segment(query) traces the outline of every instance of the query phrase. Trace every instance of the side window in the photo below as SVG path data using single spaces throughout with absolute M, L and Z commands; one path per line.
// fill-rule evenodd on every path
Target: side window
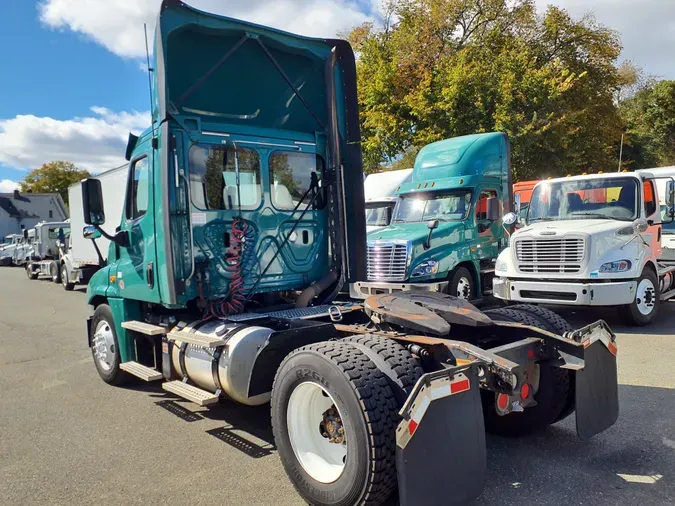
M 275 151 L 269 156 L 270 180 L 270 190 L 272 203 L 275 208 L 282 210 L 291 210 L 295 208 L 310 187 L 313 173 L 320 181 L 323 173 L 323 160 L 315 154 L 283 151 Z M 312 199 L 312 195 L 308 195 L 298 209 L 305 209 Z M 315 209 L 323 206 L 319 200 L 322 196 L 317 196 L 313 205 Z
M 493 197 L 497 197 L 498 194 L 496 190 L 490 189 L 485 189 L 480 192 L 476 205 L 476 220 L 478 221 L 487 220 L 487 199 Z
M 646 216 L 650 216 L 655 213 L 657 209 L 657 205 L 655 197 L 655 193 L 653 184 L 653 181 L 649 180 L 644 182 L 643 193 Z
M 142 216 L 147 212 L 149 196 L 149 177 L 148 158 L 144 157 L 133 162 L 129 182 L 129 187 L 127 191 L 126 214 L 127 219 L 134 220 Z

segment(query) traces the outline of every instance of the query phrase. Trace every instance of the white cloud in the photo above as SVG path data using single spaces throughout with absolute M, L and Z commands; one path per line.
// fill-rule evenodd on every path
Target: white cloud
M 58 120 L 48 117 L 39 117 L 32 115 L 19 115 L 10 119 L 0 119 L 0 163 L 16 168 L 24 169 L 38 167 L 43 163 L 53 160 L 67 160 L 82 168 L 96 172 L 124 163 L 124 151 L 129 131 L 138 133 L 151 124 L 149 112 L 114 112 L 104 107 L 95 106 L 90 108 L 94 116 L 73 118 L 68 120 Z
M 675 1 L 670 0 L 536 0 L 537 6 L 542 12 L 549 3 L 564 8 L 574 16 L 579 17 L 586 13 L 593 13 L 599 22 L 619 32 L 623 45 L 622 59 L 630 59 L 651 74 L 670 79 L 675 79 L 675 62 L 672 57 L 672 48 L 675 43 Z
M 14 191 L 12 190 L 18 189 L 19 186 L 17 182 L 7 179 L 2 179 L 4 180 L 0 180 L 0 193 L 10 193 Z
M 43 0 L 38 7 L 41 21 L 48 26 L 58 29 L 68 29 L 85 35 L 119 56 L 137 58 L 145 56 L 145 47 L 142 23 L 147 23 L 150 42 L 153 37 L 155 23 L 161 0 Z M 355 0 L 191 0 L 189 4 L 196 8 L 309 36 L 331 37 L 365 21 L 373 19 L 372 14 L 376 9 L 378 0 L 359 5 Z

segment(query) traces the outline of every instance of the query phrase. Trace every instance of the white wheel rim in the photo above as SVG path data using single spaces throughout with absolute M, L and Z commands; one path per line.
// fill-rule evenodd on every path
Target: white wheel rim
M 654 310 L 657 294 L 654 285 L 650 279 L 646 278 L 641 280 L 638 286 L 636 294 L 636 305 L 640 313 L 645 316 L 650 315 Z
M 471 295 L 471 287 L 470 280 L 465 277 L 461 277 L 458 282 L 457 287 L 457 291 L 456 296 L 461 299 L 468 300 Z
M 115 357 L 114 340 L 111 327 L 106 321 L 100 321 L 97 326 L 92 341 L 92 348 L 95 360 L 104 371 L 109 372 L 114 365 Z
M 315 480 L 322 483 L 331 483 L 337 480 L 343 473 L 345 466 L 347 454 L 347 446 L 346 439 L 342 442 L 330 442 L 328 437 L 324 436 L 321 429 L 325 426 L 326 414 L 330 409 L 334 410 L 331 420 L 335 417 L 340 425 L 342 418 L 333 399 L 325 389 L 316 383 L 310 382 L 305 382 L 298 385 L 293 391 L 289 399 L 287 414 L 287 425 L 290 442 L 296 457 L 307 474 Z M 343 439 L 347 435 L 342 432 Z

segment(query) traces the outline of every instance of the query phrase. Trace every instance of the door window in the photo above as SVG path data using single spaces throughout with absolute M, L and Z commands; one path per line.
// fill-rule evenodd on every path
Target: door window
M 487 202 L 488 198 L 497 197 L 497 191 L 492 189 L 485 189 L 480 192 L 476 205 L 476 221 L 484 221 L 488 219 L 487 212 Z M 501 209 L 500 212 L 501 215 Z
M 127 219 L 134 220 L 142 216 L 147 212 L 149 197 L 149 174 L 148 157 L 143 157 L 133 162 L 127 195 L 126 210 Z
M 275 208 L 283 210 L 305 209 L 312 199 L 312 195 L 307 195 L 301 204 L 300 201 L 310 188 L 312 180 L 312 174 L 320 181 L 323 171 L 323 161 L 319 156 L 309 153 L 304 153 L 281 151 L 275 151 L 270 156 L 269 161 L 272 203 Z M 317 203 L 318 195 L 313 204 L 314 209 L 320 207 L 322 203 Z

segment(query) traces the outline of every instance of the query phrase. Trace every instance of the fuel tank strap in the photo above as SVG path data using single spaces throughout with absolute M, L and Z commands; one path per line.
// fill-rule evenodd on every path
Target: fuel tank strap
M 221 391 L 221 385 L 219 375 L 219 362 L 228 340 L 238 332 L 244 328 L 248 327 L 248 325 L 239 324 L 223 330 L 222 332 L 220 328 L 215 330 L 216 335 L 225 341 L 225 345 L 217 347 L 214 351 L 212 358 L 211 366 L 212 378 L 216 389 Z
M 184 380 L 188 378 L 186 369 L 185 360 L 185 355 L 188 345 L 188 343 L 184 342 L 182 342 L 180 348 L 179 355 L 179 359 L 180 371 L 181 375 Z

